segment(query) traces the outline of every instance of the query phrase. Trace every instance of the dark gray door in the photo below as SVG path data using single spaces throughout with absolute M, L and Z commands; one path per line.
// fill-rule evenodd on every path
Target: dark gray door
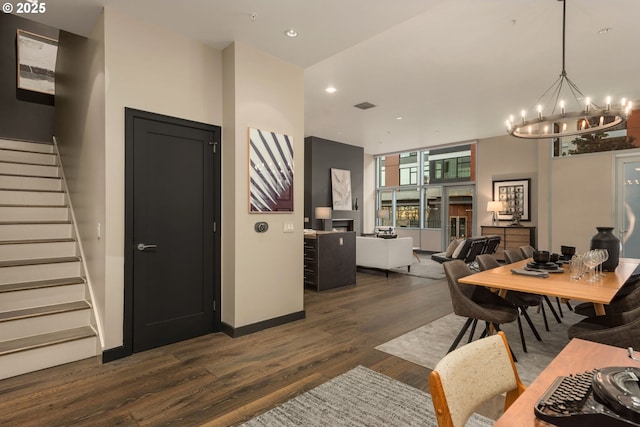
M 128 175 L 127 180 L 128 218 L 127 241 L 131 264 L 130 277 L 132 351 L 136 352 L 216 331 L 219 316 L 214 310 L 214 302 L 219 294 L 219 242 L 214 229 L 219 211 L 219 166 L 217 147 L 219 128 L 128 109 L 128 132 L 132 137 L 127 150 Z

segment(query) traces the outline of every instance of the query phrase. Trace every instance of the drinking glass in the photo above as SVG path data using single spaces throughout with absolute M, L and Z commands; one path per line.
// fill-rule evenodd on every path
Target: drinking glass
M 595 267 L 598 263 L 598 257 L 595 250 L 591 250 L 583 254 L 583 261 L 585 265 L 588 269 L 589 274 L 589 278 L 586 283 L 593 283 L 596 281 L 595 272 Z
M 578 255 L 573 255 L 570 262 L 570 278 L 573 280 L 580 280 L 584 274 L 585 267 L 582 256 Z

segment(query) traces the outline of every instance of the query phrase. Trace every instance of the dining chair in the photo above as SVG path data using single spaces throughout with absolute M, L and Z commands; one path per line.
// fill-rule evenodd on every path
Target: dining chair
M 478 320 L 485 321 L 485 328 L 481 336 L 482 337 L 490 333 L 490 325 L 496 330 L 500 331 L 499 325 L 515 321 L 518 317 L 518 310 L 509 302 L 484 287 L 459 283 L 460 278 L 473 274 L 469 266 L 461 260 L 452 260 L 443 264 L 451 297 L 454 313 L 467 319 L 448 351 L 453 351 L 457 346 L 469 327 L 473 325 L 467 341 L 471 342 Z
M 524 260 L 525 259 L 522 254 L 520 250 L 512 249 L 505 249 L 504 251 L 505 261 L 509 264 Z M 543 299 L 545 300 L 553 315 L 558 323 L 562 323 L 560 317 L 553 306 L 548 296 L 542 295 Z M 558 305 L 560 311 L 560 302 L 559 298 L 556 298 Z M 548 325 L 545 321 L 545 326 L 548 332 L 549 328 Z
M 527 245 L 529 246 L 521 246 L 519 249 L 523 257 L 523 259 L 531 258 L 533 257 L 533 253 L 535 249 L 531 246 Z
M 514 291 L 508 291 L 506 295 L 505 299 L 515 305 L 518 309 L 520 313 L 525 319 L 534 335 L 538 341 L 543 341 L 531 319 L 527 311 L 527 307 L 536 306 L 540 308 L 542 313 L 546 329 L 549 330 L 543 303 L 543 297 L 539 295 L 530 293 Z M 484 271 L 501 266 L 492 254 L 483 254 L 476 257 L 480 271 Z M 518 315 L 517 320 L 523 351 L 527 352 L 526 342 L 520 318 Z
M 620 313 L 633 310 L 635 308 L 640 306 L 640 275 L 634 273 L 623 285 L 612 300 L 610 304 L 604 306 L 606 314 L 615 313 Z M 593 304 L 584 302 L 577 305 L 574 309 L 575 313 L 589 317 L 595 317 L 596 315 Z M 639 267 L 635 270 L 640 270 L 640 265 Z
M 569 339 L 578 338 L 618 347 L 627 348 L 629 347 L 640 348 L 640 307 L 636 307 L 632 310 L 620 313 L 609 313 L 602 316 L 595 316 L 584 319 L 569 327 L 567 334 Z
M 430 391 L 437 421 L 439 427 L 462 427 L 478 406 L 492 398 L 506 393 L 504 408 L 505 412 L 525 390 L 526 386 L 521 382 L 504 332 L 498 332 L 498 334 L 474 341 L 446 355 L 439 361 L 429 377 Z

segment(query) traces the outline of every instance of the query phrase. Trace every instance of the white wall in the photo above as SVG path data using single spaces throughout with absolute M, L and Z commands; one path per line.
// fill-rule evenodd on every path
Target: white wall
M 223 135 L 224 193 L 223 216 L 223 245 L 225 254 L 223 258 L 223 322 L 235 328 L 303 311 L 303 215 L 304 181 L 304 98 L 303 69 L 261 52 L 243 43 L 236 42 L 224 50 L 224 84 L 225 90 Z M 294 213 L 250 214 L 248 210 L 248 127 L 285 134 L 293 137 L 294 153 Z M 255 233 L 253 224 L 263 220 L 270 225 L 266 233 Z M 294 225 L 294 233 L 282 233 L 285 222 Z M 228 222 L 233 221 L 234 227 L 227 227 Z
M 375 158 L 373 155 L 365 153 L 363 157 L 363 171 L 364 175 L 363 180 L 363 198 L 362 205 L 360 208 L 362 212 L 362 229 L 363 233 L 370 233 L 374 231 L 376 217 L 375 219 L 376 207 L 375 201 L 376 195 L 375 170 Z
M 105 240 L 97 235 L 98 223 L 103 228 L 105 223 L 105 166 L 104 162 L 105 142 L 105 110 L 104 18 L 100 16 L 89 39 L 60 31 L 56 76 L 55 136 L 57 141 L 77 223 L 85 261 L 87 265 L 87 277 L 89 285 L 93 291 L 93 303 L 98 315 L 98 319 L 103 319 L 106 313 L 105 298 Z
M 104 11 L 104 24 L 106 87 L 105 121 L 106 125 L 105 168 L 105 255 L 105 322 L 106 348 L 112 348 L 122 345 L 123 312 L 124 258 L 124 108 L 128 107 L 200 122 L 218 125 L 222 124 L 222 57 L 221 52 L 177 34 L 124 15 L 108 7 Z

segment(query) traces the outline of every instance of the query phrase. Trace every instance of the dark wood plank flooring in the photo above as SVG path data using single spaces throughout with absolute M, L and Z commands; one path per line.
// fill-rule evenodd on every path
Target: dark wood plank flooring
M 387 279 L 383 273 L 362 270 L 357 273 L 357 286 L 318 293 L 305 290 L 305 319 L 235 339 L 220 333 L 201 337 L 136 354 L 130 357 L 105 364 L 90 359 L 0 381 L 0 426 L 124 426 L 168 425 L 191 426 L 204 424 L 226 426 L 237 425 L 360 364 L 428 392 L 428 370 L 374 349 L 378 345 L 452 312 L 447 283 L 392 273 Z

